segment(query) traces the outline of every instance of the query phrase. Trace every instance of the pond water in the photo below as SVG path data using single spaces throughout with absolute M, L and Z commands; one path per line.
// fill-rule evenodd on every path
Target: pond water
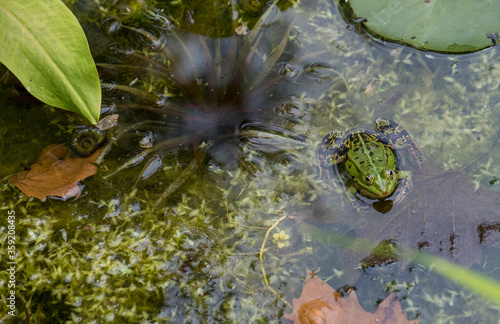
M 431 53 L 371 40 L 344 22 L 334 1 L 280 1 L 259 17 L 260 9 L 246 7 L 259 1 L 222 4 L 218 1 L 130 2 L 125 3 L 76 1 L 70 5 L 84 27 L 103 83 L 103 116 L 119 114 L 118 125 L 107 133 L 110 147 L 96 175 L 81 181 L 82 194 L 79 198 L 39 200 L 27 197 L 6 180 L 35 162 L 44 146 L 67 142 L 74 127 L 86 123 L 77 115 L 21 100 L 12 101 L 15 83 L 3 85 L 3 117 L 0 121 L 0 176 L 3 180 L 0 201 L 2 220 L 11 209 L 16 212 L 17 284 L 17 319 L 24 317 L 26 305 L 32 321 L 101 323 L 222 322 L 289 322 L 284 317 L 301 292 L 308 268 L 332 287 L 344 292 L 354 287 L 361 305 L 370 313 L 392 292 L 396 292 L 409 319 L 420 318 L 420 323 L 494 323 L 499 318 L 498 304 L 478 296 L 407 257 L 383 258 L 347 244 L 330 244 L 332 237 L 367 238 L 373 250 L 379 242 L 390 242 L 407 249 L 419 249 L 500 280 L 499 239 L 500 149 L 498 143 L 500 107 L 500 56 L 496 48 L 461 56 Z M 317 150 L 324 136 L 336 129 L 346 134 L 355 130 L 372 130 L 374 121 L 381 116 L 400 123 L 424 154 L 417 162 L 409 150 L 398 150 L 397 166 L 412 173 L 413 189 L 399 202 L 382 206 L 353 201 L 347 187 L 331 188 L 319 172 Z M 1 271 L 0 290 L 4 299 L 7 294 L 7 271 Z M 2 269 L 8 268 L 2 254 Z M 0 229 L 7 233 L 7 222 Z

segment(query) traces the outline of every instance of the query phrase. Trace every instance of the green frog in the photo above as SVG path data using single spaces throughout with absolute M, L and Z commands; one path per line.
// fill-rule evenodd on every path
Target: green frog
M 370 131 L 355 131 L 344 137 L 340 131 L 333 131 L 324 138 L 318 149 L 320 176 L 328 182 L 332 188 L 336 189 L 336 183 L 332 177 L 333 168 L 337 166 L 340 175 L 344 178 L 346 187 L 358 200 L 366 202 L 366 198 L 380 201 L 391 197 L 393 203 L 398 203 L 412 190 L 413 186 L 411 171 L 402 171 L 398 165 L 394 150 L 408 149 L 415 159 L 420 167 L 419 159 L 423 154 L 407 132 L 396 122 L 383 118 L 378 118 L 373 125 L 376 132 Z

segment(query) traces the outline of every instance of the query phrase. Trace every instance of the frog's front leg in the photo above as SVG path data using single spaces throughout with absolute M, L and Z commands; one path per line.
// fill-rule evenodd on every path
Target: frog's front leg
M 383 141 L 387 142 L 387 145 L 394 149 L 402 149 L 407 148 L 410 152 L 417 162 L 420 169 L 420 160 L 423 155 L 423 153 L 417 145 L 413 140 L 409 134 L 402 126 L 395 122 L 391 120 L 384 118 L 377 118 L 374 125 L 375 129 L 382 133 L 384 137 Z
M 345 159 L 345 147 L 342 132 L 338 131 L 333 131 L 324 137 L 318 149 L 319 171 L 319 176 L 323 179 L 335 190 L 336 188 L 333 170 L 334 167 Z
M 325 136 L 322 141 L 318 149 L 318 154 L 320 169 L 320 174 L 322 169 L 327 169 L 331 168 L 344 160 L 346 151 L 341 131 L 334 131 Z
M 398 171 L 398 184 L 397 193 L 395 197 L 393 199 L 393 203 L 396 204 L 403 200 L 413 189 L 412 174 L 410 171 Z
M 342 132 L 338 131 L 333 131 L 324 137 L 319 147 L 318 152 L 319 156 L 324 158 L 326 162 L 332 165 L 338 164 L 344 160 L 346 151 Z
M 358 213 L 362 213 L 370 208 L 371 204 L 366 201 L 365 197 L 363 197 L 359 191 L 355 186 L 352 186 L 348 188 L 348 193 L 351 193 L 346 195 L 346 198 L 351 204 Z

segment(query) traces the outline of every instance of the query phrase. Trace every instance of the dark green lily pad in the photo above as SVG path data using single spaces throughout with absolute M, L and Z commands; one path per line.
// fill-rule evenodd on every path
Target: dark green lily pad
M 347 20 L 361 22 L 363 29 L 374 37 L 411 46 L 420 49 L 448 53 L 465 53 L 478 51 L 496 44 L 500 27 L 500 1 L 474 0 L 383 0 L 376 1 L 369 0 L 351 0 L 342 4 Z

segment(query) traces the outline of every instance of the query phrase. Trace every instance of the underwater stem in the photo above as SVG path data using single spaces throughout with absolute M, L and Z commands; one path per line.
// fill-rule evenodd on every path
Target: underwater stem
M 167 197 L 178 189 L 192 174 L 195 170 L 197 166 L 197 159 L 193 159 L 189 165 L 184 169 L 179 177 L 173 182 L 168 187 L 157 200 L 155 204 L 152 207 L 152 211 L 156 210 L 157 208 Z

